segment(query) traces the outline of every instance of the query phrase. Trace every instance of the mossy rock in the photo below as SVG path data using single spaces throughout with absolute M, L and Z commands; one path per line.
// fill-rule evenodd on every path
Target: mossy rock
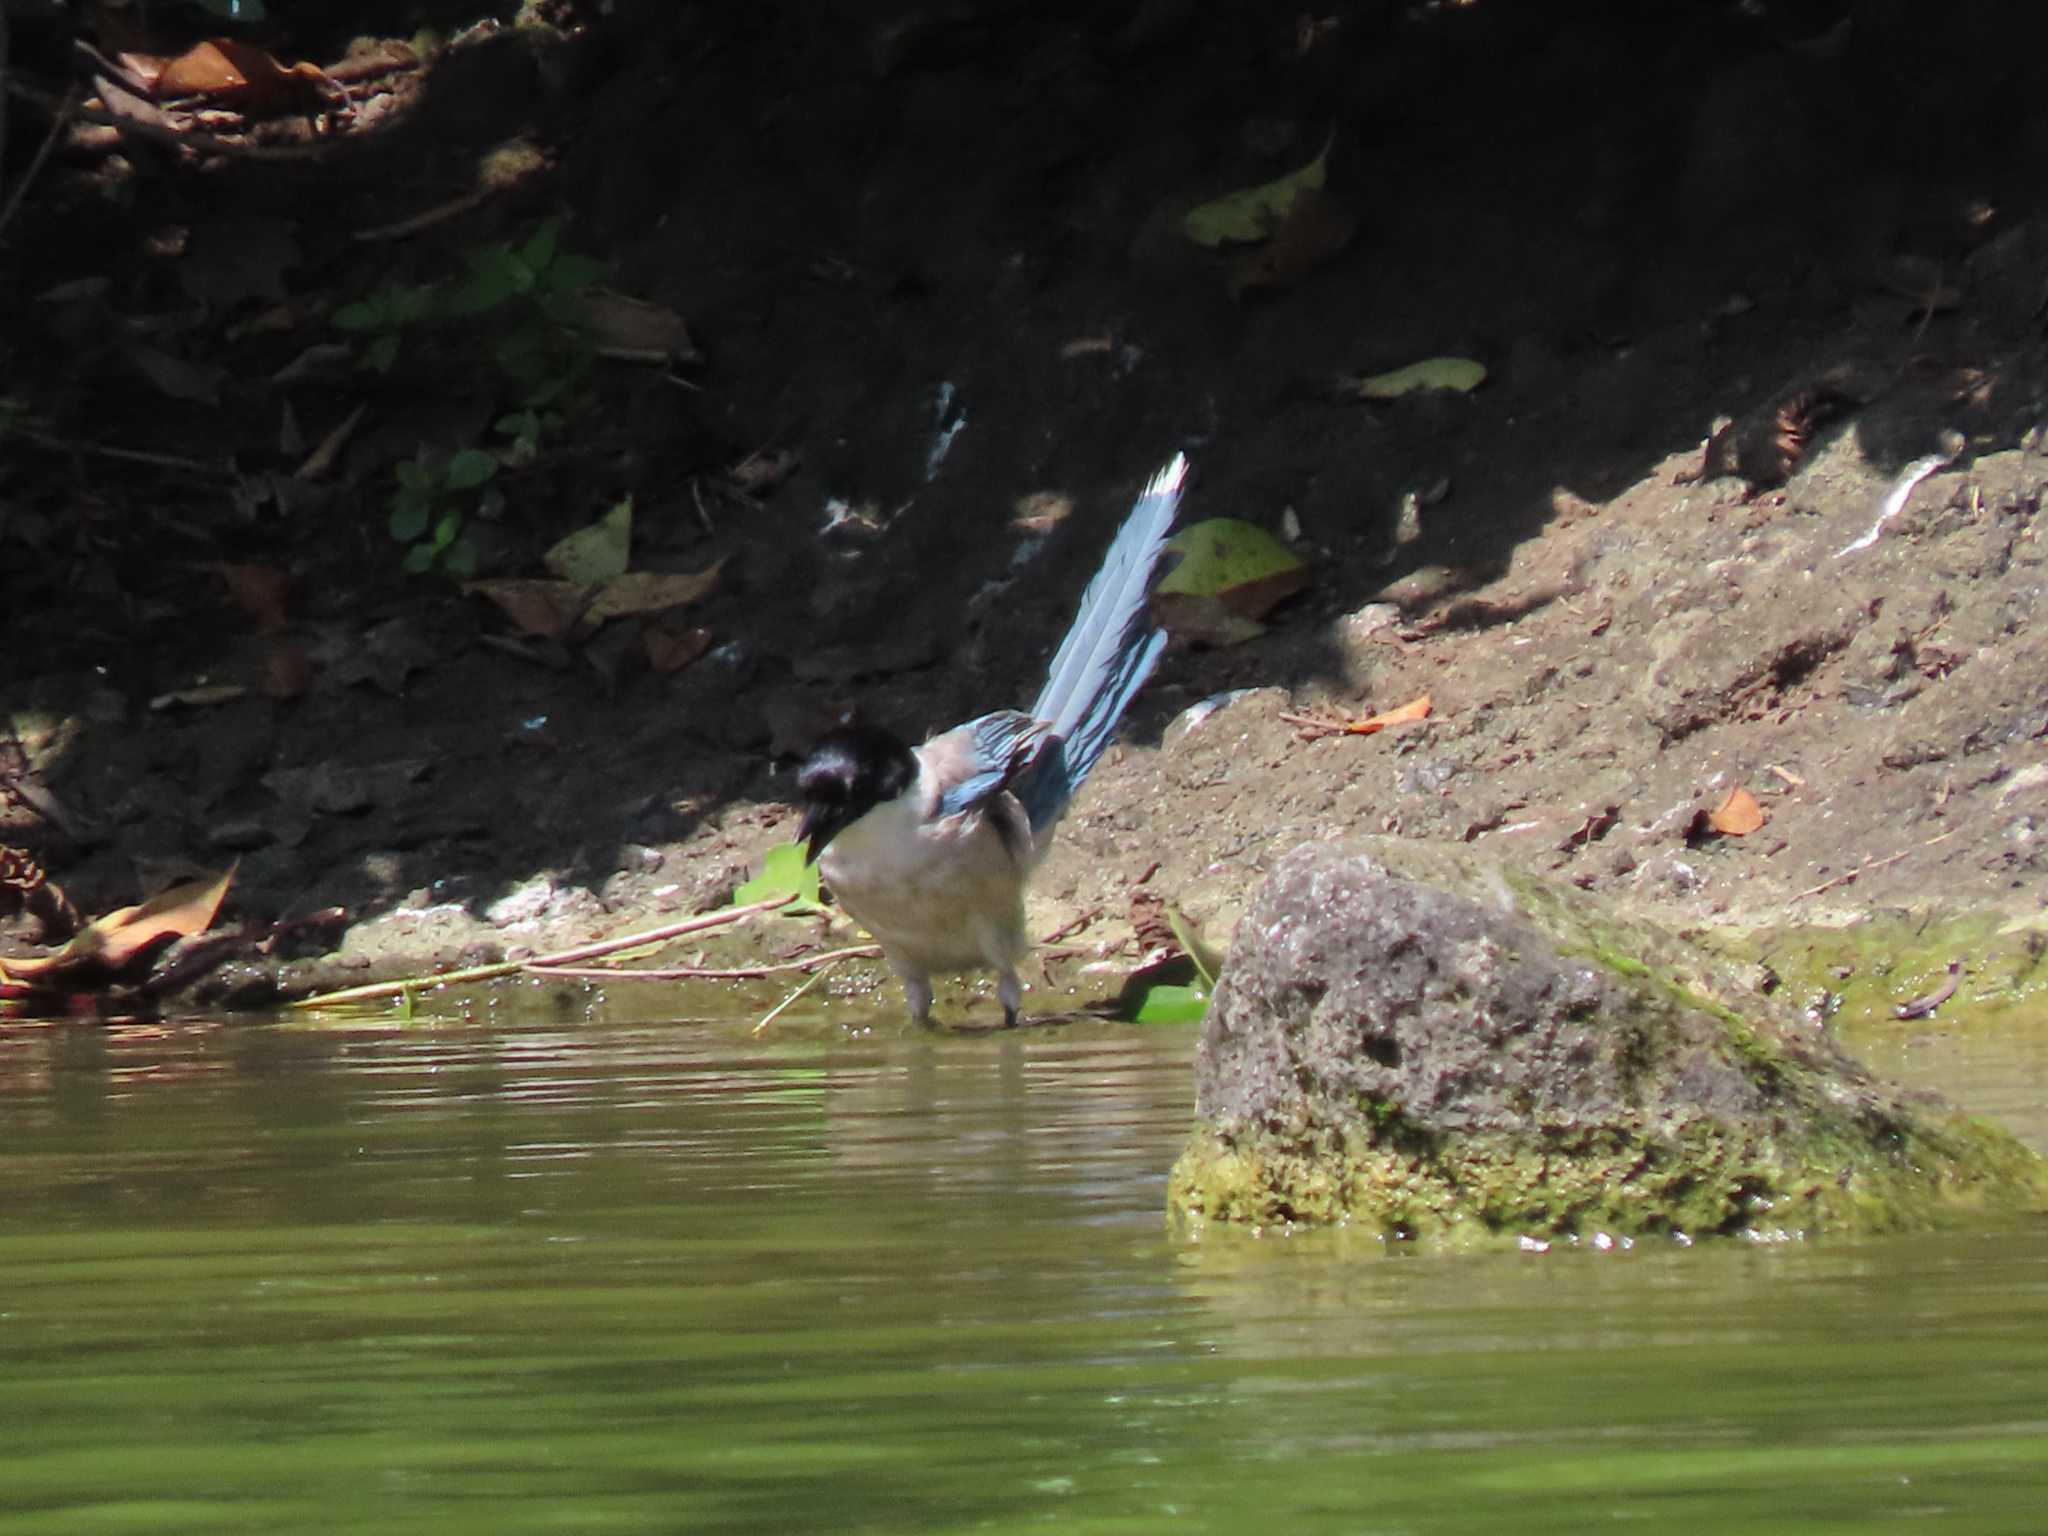
M 1584 894 L 1413 845 L 1382 841 L 1341 848 L 1308 844 L 1283 858 L 1243 919 L 1206 1025 L 1197 1070 L 1201 1128 L 1173 1172 L 1171 1204 L 1188 1217 L 1251 1223 L 1345 1223 L 1394 1236 L 1464 1245 L 1581 1235 L 1779 1235 L 1920 1228 L 1968 1214 L 2048 1208 L 2048 1165 L 2007 1133 L 1933 1097 L 1884 1084 L 1731 967 L 1665 931 L 1621 919 Z

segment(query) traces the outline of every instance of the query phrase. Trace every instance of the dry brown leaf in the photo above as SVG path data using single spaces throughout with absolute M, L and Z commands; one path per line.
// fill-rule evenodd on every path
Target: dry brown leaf
M 304 649 L 288 641 L 279 641 L 273 645 L 265 661 L 262 690 L 267 696 L 280 701 L 295 699 L 305 694 L 311 685 L 313 673 L 311 661 Z
M 1320 189 L 1308 188 L 1297 194 L 1270 239 L 1262 247 L 1238 259 L 1232 266 L 1228 285 L 1234 298 L 1251 289 L 1284 289 L 1293 287 L 1317 267 L 1347 246 L 1356 228 L 1356 218 L 1344 205 Z
M 696 361 L 700 357 L 684 320 L 671 309 L 604 289 L 594 289 L 578 297 L 574 307 L 574 323 L 597 352 L 683 363 Z
M 1761 806 L 1746 788 L 1738 785 L 1731 789 L 1719 805 L 1707 814 L 1707 825 L 1714 833 L 1730 836 L 1745 836 L 1760 829 L 1766 823 L 1767 817 Z
M 324 103 L 332 84 L 318 67 L 306 62 L 286 67 L 262 49 L 235 39 L 221 38 L 201 42 L 163 67 L 154 84 L 159 97 L 201 96 L 228 103 L 245 112 L 278 112 L 315 109 Z
M 582 584 L 559 580 L 510 578 L 468 583 L 463 590 L 468 594 L 485 596 L 503 611 L 521 633 L 545 639 L 562 640 L 576 627 L 591 602 L 592 589 Z
M 641 640 L 651 669 L 658 674 L 672 674 L 692 664 L 709 650 L 713 639 L 712 630 L 701 626 L 680 630 L 672 630 L 651 623 L 642 633 Z
M 10 959 L 0 966 L 0 973 L 22 980 L 50 979 L 84 967 L 119 970 L 172 941 L 203 932 L 211 925 L 239 866 L 233 866 L 215 879 L 194 881 L 175 886 L 140 905 L 122 908 L 100 917 L 50 956 Z
M 714 589 L 723 560 L 695 573 L 628 572 L 601 583 L 584 617 L 593 625 L 618 617 L 657 612 L 697 601 Z
M 288 627 L 286 606 L 289 589 L 289 576 L 283 571 L 266 565 L 223 562 L 218 568 L 236 605 L 255 622 L 259 634 L 275 634 Z

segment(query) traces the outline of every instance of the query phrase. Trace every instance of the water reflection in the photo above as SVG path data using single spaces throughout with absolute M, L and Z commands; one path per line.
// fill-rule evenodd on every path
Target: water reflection
M 1243 1530 L 1573 1530 L 1625 1518 L 1703 1530 L 1933 1519 L 1955 1529 L 2027 1528 L 2048 1438 L 2048 1233 L 2036 1226 L 1892 1242 L 1438 1259 L 1312 1236 L 1174 1235 L 1162 1219 L 1166 1170 L 1188 1126 L 1190 1035 L 1087 1025 L 967 1039 L 846 1030 L 827 1012 L 754 1040 L 742 1025 L 612 1017 L 412 1028 L 185 1025 L 144 1032 L 61 1025 L 0 1034 L 0 1381 L 10 1433 L 0 1445 L 0 1531 L 461 1530 Z M 2039 1055 L 1980 1068 L 1998 1082 L 2027 1082 Z

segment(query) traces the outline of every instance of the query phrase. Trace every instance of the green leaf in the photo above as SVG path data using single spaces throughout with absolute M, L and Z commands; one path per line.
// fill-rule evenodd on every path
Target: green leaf
M 1167 541 L 1167 548 L 1178 552 L 1182 559 L 1155 587 L 1152 607 L 1160 623 L 1172 634 L 1213 646 L 1239 644 L 1264 632 L 1260 620 L 1281 601 L 1309 585 L 1309 571 L 1303 561 L 1257 525 L 1221 517 L 1192 524 Z
M 629 568 L 633 505 L 630 495 L 615 505 L 597 522 L 564 537 L 543 556 L 543 564 L 555 577 L 587 585 L 620 576 Z
M 1273 234 L 1302 190 L 1320 190 L 1326 182 L 1326 165 L 1330 144 L 1326 142 L 1323 150 L 1310 164 L 1273 182 L 1235 192 L 1195 208 L 1183 220 L 1184 235 L 1195 244 L 1212 249 L 1227 243 L 1261 242 Z
M 411 574 L 421 574 L 431 569 L 434 563 L 436 552 L 431 546 L 425 543 L 416 543 L 408 550 L 402 562 L 402 569 Z
M 1346 382 L 1364 399 L 1385 400 L 1421 390 L 1434 389 L 1468 392 L 1477 387 L 1487 376 L 1486 367 L 1474 360 L 1455 357 L 1436 357 L 1423 360 L 1390 372 Z
M 389 304 L 390 323 L 400 326 L 418 323 L 432 317 L 438 301 L 437 290 L 431 285 L 397 286 L 390 291 Z
M 1204 987 L 1162 983 L 1147 989 L 1131 1016 L 1133 1022 L 1144 1024 L 1183 1024 L 1199 1022 L 1203 1018 L 1210 995 Z
M 532 273 L 539 274 L 547 271 L 557 252 L 560 232 L 560 219 L 550 218 L 540 225 L 522 248 L 519 254 L 521 260 Z
M 457 288 L 452 303 L 453 310 L 459 315 L 474 315 L 497 307 L 519 294 L 529 291 L 533 284 L 533 273 L 517 256 L 504 247 L 488 247 L 469 252 L 465 259 L 471 272 Z
M 458 509 L 450 509 L 435 523 L 432 540 L 433 548 L 437 553 L 446 549 L 453 543 L 462 526 L 464 514 Z
M 437 483 L 435 477 L 417 460 L 402 460 L 395 465 L 395 475 L 403 493 L 420 496 L 430 493 Z
M 469 448 L 458 451 L 449 459 L 445 472 L 445 483 L 450 490 L 467 490 L 482 484 L 494 476 L 499 466 L 496 456 L 484 450 Z
M 452 575 L 458 578 L 466 579 L 474 575 L 478 562 L 478 551 L 471 538 L 465 535 L 454 540 L 443 553 L 442 560 L 445 569 Z
M 381 294 L 370 299 L 344 305 L 332 312 L 332 322 L 338 329 L 354 332 L 379 329 L 386 324 L 389 311 Z
M 409 542 L 418 538 L 427 530 L 431 505 L 423 498 L 401 494 L 394 501 L 389 520 L 389 530 L 392 537 L 400 542 Z
M 378 373 L 388 373 L 398 357 L 401 341 L 399 334 L 392 332 L 379 336 L 363 353 L 362 366 Z
M 1306 569 L 1302 560 L 1259 526 L 1236 519 L 1212 518 L 1187 526 L 1167 541 L 1166 548 L 1181 553 L 1182 560 L 1157 585 L 1158 592 L 1217 596 L 1247 584 Z
M 537 431 L 539 424 L 537 414 L 532 409 L 502 415 L 494 424 L 494 430 L 504 436 L 521 437 Z
M 793 893 L 798 900 L 780 910 L 793 916 L 821 910 L 819 875 L 815 867 L 807 863 L 803 844 L 793 842 L 772 847 L 765 855 L 760 874 L 739 887 L 733 898 L 733 905 L 746 905 Z
M 548 292 L 557 296 L 578 293 L 601 280 L 608 272 L 608 265 L 599 259 L 572 252 L 562 252 L 557 255 L 545 274 L 544 285 Z

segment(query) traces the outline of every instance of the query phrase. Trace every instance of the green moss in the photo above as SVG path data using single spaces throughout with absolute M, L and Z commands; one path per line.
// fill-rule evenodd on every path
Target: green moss
M 1716 931 L 1701 935 L 1701 942 L 1728 959 L 1767 965 L 1781 980 L 1781 992 L 1799 1007 L 1810 1008 L 1827 999 L 1826 1011 L 1833 1022 L 1848 1028 L 1896 1024 L 1895 1006 L 1939 986 L 1952 959 L 1963 963 L 1956 1009 L 1968 1008 L 1971 1019 L 2010 1019 L 2048 1026 L 2048 912 L 2020 915 L 1982 912 L 1931 919 L 1924 913 L 1896 909 L 1850 924 Z
M 1463 1248 L 1529 1236 L 1855 1232 L 1919 1229 L 1971 1214 L 2048 1208 L 2048 1178 L 2041 1160 L 1999 1128 L 1953 1113 L 1931 1124 L 1898 1124 L 1883 1147 L 1845 1125 L 1829 1124 L 1793 1136 L 1769 1137 L 1729 1129 L 1702 1117 L 1676 1126 L 1629 1124 L 1550 1131 L 1530 1141 L 1497 1133 L 1439 1139 L 1426 1151 L 1370 1137 L 1282 1131 L 1201 1135 L 1174 1165 L 1170 1186 L 1171 1205 L 1183 1214 L 1252 1225 L 1346 1223 L 1382 1234 Z

